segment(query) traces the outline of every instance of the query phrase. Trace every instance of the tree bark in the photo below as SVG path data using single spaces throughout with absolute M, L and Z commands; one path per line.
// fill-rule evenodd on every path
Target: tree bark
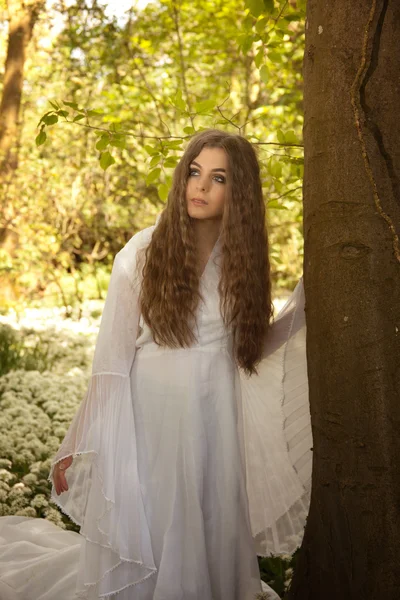
M 0 187 L 4 182 L 5 178 L 18 167 L 18 156 L 15 148 L 15 144 L 18 136 L 19 118 L 23 85 L 24 68 L 28 45 L 31 38 L 35 23 L 44 4 L 43 0 L 8 0 L 7 4 L 9 25 L 7 50 L 2 97 L 0 105 Z
M 400 506 L 400 147 L 400 2 L 396 0 L 343 0 L 335 2 L 308 0 L 304 65 L 305 91 L 305 116 L 304 127 L 305 161 L 304 195 L 305 273 L 308 369 L 314 442 L 313 484 L 310 511 L 302 547 L 289 598 L 293 600 L 394 600 L 399 598 Z

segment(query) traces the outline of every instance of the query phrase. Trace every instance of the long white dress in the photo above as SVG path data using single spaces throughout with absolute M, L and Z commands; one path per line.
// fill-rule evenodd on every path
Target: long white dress
M 249 378 L 240 373 L 232 359 L 232 336 L 225 328 L 219 309 L 218 285 L 221 255 L 219 240 L 215 246 L 200 280 L 202 297 L 197 316 L 197 343 L 188 349 L 167 349 L 157 346 L 139 311 L 140 277 L 136 268 L 139 252 L 149 244 L 154 226 L 136 234 L 116 256 L 99 333 L 88 391 L 53 462 L 52 466 L 67 456 L 74 456 L 73 464 L 67 471 L 68 490 L 57 497 L 53 487 L 52 500 L 81 527 L 80 534 L 65 532 L 63 552 L 70 546 L 80 547 L 74 579 L 77 597 L 92 599 L 114 597 L 118 600 L 253 600 L 261 587 L 256 554 L 291 553 L 300 544 L 309 503 L 312 441 L 309 410 L 305 350 L 304 296 L 301 281 L 275 322 L 268 337 L 258 375 Z M 0 540 L 0 583 L 15 591 L 17 600 L 66 600 L 75 596 L 60 595 L 60 585 L 46 573 L 33 597 L 10 572 L 10 534 L 4 534 L 0 521 L 0 537 L 6 550 L 3 559 Z M 48 565 L 55 552 L 52 547 L 38 559 L 36 566 Z M 27 525 L 35 525 L 39 536 L 41 519 L 26 519 Z M 31 558 L 26 574 L 36 562 Z M 15 600 L 10 591 L 7 600 Z M 58 577 L 63 571 L 58 563 Z

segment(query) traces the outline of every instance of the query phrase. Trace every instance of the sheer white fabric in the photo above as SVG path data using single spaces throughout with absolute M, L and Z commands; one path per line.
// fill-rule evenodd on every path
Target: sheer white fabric
M 138 476 L 136 438 L 129 375 L 134 359 L 139 316 L 138 309 L 139 285 L 135 276 L 138 254 L 149 242 L 153 228 L 149 228 L 133 237 L 115 259 L 97 341 L 91 378 L 86 396 L 80 407 L 54 460 L 49 479 L 52 480 L 54 465 L 67 456 L 74 456 L 73 463 L 67 472 L 68 490 L 59 496 L 52 489 L 52 500 L 81 527 L 80 533 L 86 539 L 82 547 L 76 594 L 85 598 L 89 590 L 92 597 L 104 597 L 151 577 L 156 571 Z
M 305 522 L 308 512 L 311 487 L 312 457 L 312 437 L 308 396 L 306 349 L 305 340 L 306 336 L 303 283 L 301 279 L 296 288 L 274 323 L 267 338 L 262 360 L 258 369 L 258 375 L 248 378 L 241 376 L 242 403 L 247 486 L 251 523 L 258 555 L 292 553 L 301 543 Z
M 42 519 L 17 516 L 5 516 L 0 518 L 0 600 L 76 600 L 75 590 L 78 568 L 79 554 L 83 538 L 80 534 L 62 529 L 49 521 Z
M 76 577 L 77 596 L 90 599 L 114 596 L 120 600 L 252 600 L 261 589 L 256 554 L 287 553 L 295 549 L 301 541 L 309 500 L 312 443 L 308 402 L 305 343 L 304 295 L 301 281 L 269 332 L 258 375 L 248 378 L 239 372 L 232 359 L 232 337 L 224 326 L 219 310 L 218 286 L 220 249 L 218 241 L 201 278 L 202 301 L 197 315 L 197 343 L 189 349 L 170 350 L 158 347 L 138 311 L 140 283 L 136 267 L 141 250 L 149 243 L 154 227 L 136 234 L 116 257 L 97 342 L 91 380 L 85 397 L 54 460 L 49 479 L 52 480 L 54 465 L 67 456 L 75 457 L 67 473 L 69 490 L 57 496 L 53 487 L 52 500 L 81 527 L 81 545 Z M 50 600 L 51 596 L 43 595 L 31 600 Z

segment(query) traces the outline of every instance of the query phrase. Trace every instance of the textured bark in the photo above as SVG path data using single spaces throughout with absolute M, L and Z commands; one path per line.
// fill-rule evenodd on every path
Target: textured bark
M 293 600 L 394 600 L 399 598 L 400 508 L 400 120 L 400 2 L 396 0 L 308 0 L 304 65 L 305 89 L 305 116 L 304 131 L 305 153 L 304 208 L 306 313 L 308 332 L 307 349 L 314 442 L 313 486 L 310 511 L 301 554 L 289 598 Z
M 43 0 L 8 0 L 7 4 L 9 25 L 7 50 L 3 86 L 3 91 L 0 106 L 0 186 L 4 183 L 5 177 L 17 168 L 17 154 L 15 146 L 18 135 L 19 117 L 22 93 L 24 68 L 28 44 L 32 36 L 34 25 L 43 6 Z

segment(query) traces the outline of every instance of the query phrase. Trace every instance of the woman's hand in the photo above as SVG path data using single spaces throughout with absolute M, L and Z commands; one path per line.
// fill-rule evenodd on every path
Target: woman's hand
M 67 481 L 65 476 L 65 472 L 71 465 L 73 461 L 72 456 L 68 456 L 55 465 L 53 472 L 53 477 L 54 485 L 57 495 L 59 495 L 64 491 L 68 491 L 68 486 Z

